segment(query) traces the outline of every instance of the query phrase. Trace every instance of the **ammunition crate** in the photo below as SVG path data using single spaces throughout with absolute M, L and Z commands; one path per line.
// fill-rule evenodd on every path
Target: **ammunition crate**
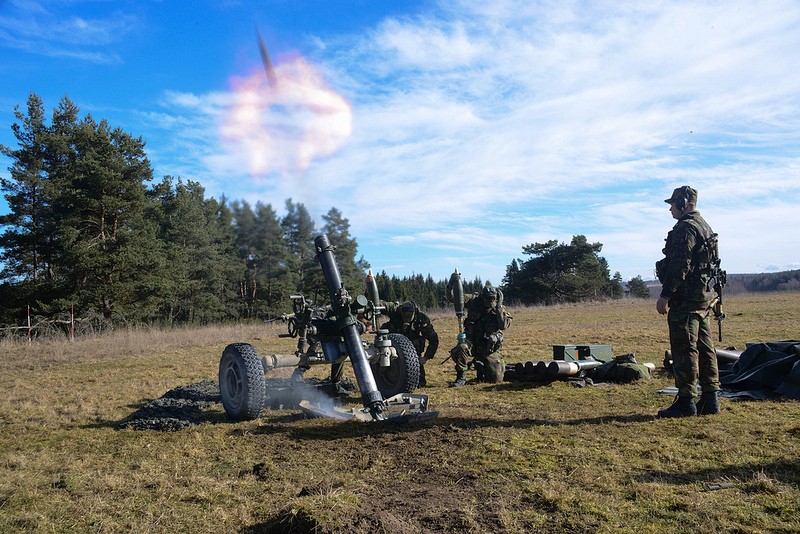
M 607 362 L 613 360 L 613 355 L 612 346 L 605 344 L 583 344 L 579 345 L 553 345 L 553 360 L 576 361 L 590 359 L 594 359 L 598 361 Z

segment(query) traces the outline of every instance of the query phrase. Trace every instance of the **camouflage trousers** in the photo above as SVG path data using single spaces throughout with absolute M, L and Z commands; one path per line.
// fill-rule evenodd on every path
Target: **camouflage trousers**
M 699 394 L 697 390 L 698 380 L 702 392 L 715 392 L 720 390 L 718 364 L 711 331 L 709 314 L 709 310 L 694 310 L 688 305 L 679 303 L 669 308 L 668 317 L 670 344 L 673 362 L 672 366 L 679 397 L 695 397 Z
M 451 350 L 451 354 L 455 364 L 456 373 L 467 370 L 470 359 L 474 358 L 477 375 L 477 379 L 482 382 L 499 383 L 503 381 L 505 369 L 505 362 L 498 352 L 494 352 L 487 354 L 473 354 L 472 347 L 467 343 L 461 343 Z

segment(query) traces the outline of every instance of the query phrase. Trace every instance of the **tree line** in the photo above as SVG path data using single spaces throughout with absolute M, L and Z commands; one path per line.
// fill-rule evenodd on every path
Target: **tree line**
M 29 305 L 35 314 L 49 317 L 74 307 L 80 315 L 95 317 L 111 325 L 138 322 L 167 324 L 212 322 L 248 318 L 271 319 L 288 311 L 288 296 L 299 293 L 324 300 L 326 292 L 313 245 L 314 236 L 323 231 L 336 247 L 336 257 L 345 286 L 353 293 L 362 293 L 368 261 L 358 256 L 357 239 L 350 234 L 349 221 L 335 206 L 322 216 L 323 224 L 319 230 L 304 205 L 287 198 L 282 218 L 270 204 L 208 198 L 200 182 L 167 176 L 154 183 L 152 168 L 145 152 L 145 141 L 90 115 L 80 116 L 80 109 L 67 97 L 62 98 L 48 122 L 42 100 L 32 92 L 24 112 L 16 106 L 12 130 L 18 146 L 0 148 L 11 161 L 8 177 L 0 176 L 0 185 L 11 211 L 0 219 L 0 297 L 3 301 L 1 323 L 19 323 Z M 618 272 L 612 278 L 606 260 L 599 255 L 603 244 L 588 242 L 585 236 L 574 236 L 570 244 L 551 241 L 522 247 L 527 259 L 513 259 L 501 284 L 508 303 L 540 304 L 623 297 L 623 284 Z M 419 274 L 401 278 L 382 272 L 375 274 L 381 296 L 386 300 L 413 300 L 422 308 L 446 306 L 445 287 L 448 282 Z M 479 277 L 464 283 L 467 294 L 479 291 L 484 284 Z
M 286 200 L 286 215 L 280 218 L 270 204 L 208 199 L 200 183 L 167 176 L 153 185 L 153 172 L 144 150 L 144 141 L 89 115 L 81 118 L 77 106 L 66 97 L 61 100 L 47 125 L 42 99 L 31 93 L 25 114 L 16 107 L 12 128 L 18 147 L 2 147 L 3 154 L 10 158 L 9 177 L 0 177 L 0 183 L 11 212 L 0 219 L 3 229 L 0 239 L 2 322 L 17 322 L 29 305 L 36 314 L 47 316 L 75 307 L 79 312 L 95 314 L 108 322 L 198 323 L 251 317 L 266 318 L 285 312 L 288 294 L 311 292 L 323 283 L 313 248 L 313 239 L 318 231 L 304 204 Z M 336 248 L 341 272 L 346 284 L 363 283 L 364 259 L 356 260 L 357 242 L 349 233 L 349 222 L 335 206 L 323 216 L 323 228 Z

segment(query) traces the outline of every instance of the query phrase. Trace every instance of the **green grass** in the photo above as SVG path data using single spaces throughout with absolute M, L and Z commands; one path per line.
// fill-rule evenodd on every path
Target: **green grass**
M 672 383 L 662 372 L 652 382 L 579 388 L 562 381 L 538 387 L 513 383 L 447 388 L 454 375 L 451 362 L 439 365 L 456 337 L 454 315 L 432 316 L 443 343 L 437 358 L 427 364 L 430 402 L 440 417 L 406 426 L 302 418 L 296 410 L 265 411 L 258 421 L 227 423 L 220 407 L 208 410 L 207 423 L 175 433 L 118 429 L 118 424 L 146 402 L 175 387 L 216 377 L 219 354 L 227 343 L 247 340 L 263 353 L 293 351 L 292 340 L 277 338 L 281 325 L 189 330 L 179 332 L 137 331 L 72 343 L 2 343 L 0 352 L 0 532 L 306 532 L 407 532 L 411 531 L 532 532 L 800 532 L 800 405 L 797 401 L 723 402 L 720 416 L 658 421 L 653 415 L 672 401 L 656 391 Z M 660 364 L 667 346 L 666 323 L 649 300 L 516 309 L 503 351 L 508 362 L 551 358 L 553 343 L 608 343 L 616 354 L 635 352 L 638 360 Z M 725 346 L 797 338 L 800 321 L 800 294 L 741 295 L 726 300 Z M 709 490 L 714 483 L 731 483 L 729 489 Z M 310 375 L 325 376 L 325 368 L 313 368 Z

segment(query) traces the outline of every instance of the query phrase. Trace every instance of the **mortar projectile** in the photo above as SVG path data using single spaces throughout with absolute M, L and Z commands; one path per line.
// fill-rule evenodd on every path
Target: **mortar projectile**
M 456 267 L 450 278 L 449 284 L 453 293 L 453 300 L 455 312 L 458 317 L 465 315 L 464 306 L 464 291 L 460 273 Z
M 376 306 L 380 305 L 379 295 L 377 283 L 371 269 L 369 269 L 365 280 L 366 290 L 366 295 L 369 300 Z
M 573 376 L 578 375 L 581 371 L 585 371 L 599 367 L 603 364 L 603 362 L 592 360 L 581 360 L 577 361 L 552 361 L 547 367 L 548 374 L 552 377 L 563 376 Z
M 259 48 L 266 76 L 270 86 L 274 88 L 277 84 L 277 77 L 265 43 L 262 38 L 260 32 L 257 31 L 257 36 Z
M 300 362 L 300 357 L 296 354 L 287 355 L 283 354 L 273 354 L 269 356 L 262 356 L 262 364 L 265 370 L 268 370 L 273 368 L 296 367 Z

